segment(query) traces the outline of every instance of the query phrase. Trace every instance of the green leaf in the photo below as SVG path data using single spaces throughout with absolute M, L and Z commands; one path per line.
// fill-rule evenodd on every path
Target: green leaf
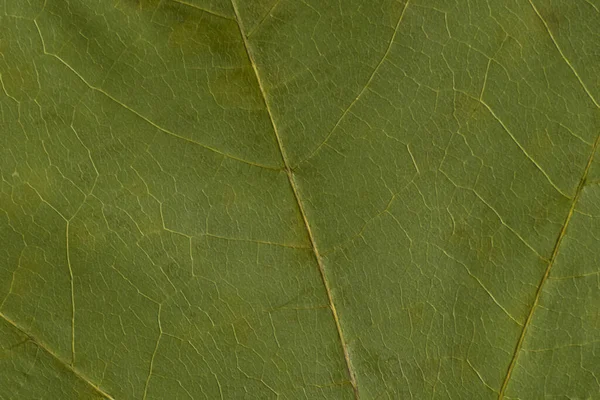
M 0 0 L 0 399 L 585 399 L 600 398 L 600 157 L 596 157 L 600 131 L 600 3 L 596 0 L 510 0 L 488 1 L 406 0 Z

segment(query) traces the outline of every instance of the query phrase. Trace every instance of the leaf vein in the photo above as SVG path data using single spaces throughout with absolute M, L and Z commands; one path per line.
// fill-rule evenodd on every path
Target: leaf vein
M 393 33 L 391 37 L 385 52 L 376 66 L 373 70 L 360 92 L 346 108 L 333 127 L 329 132 L 321 143 L 305 158 L 299 162 L 296 167 L 304 163 L 316 155 L 324 145 L 325 145 L 349 112 L 355 105 L 369 87 L 374 78 L 388 56 L 390 52 L 402 22 L 410 0 L 407 0 L 402 10 L 397 22 Z
M 567 215 L 557 238 L 550 260 L 537 288 L 535 296 L 517 343 L 498 397 L 499 400 L 504 399 L 506 390 L 510 381 L 511 376 L 519 357 L 527 331 L 539 302 L 545 282 L 548 280 L 552 268 L 557 258 L 561 244 L 575 210 L 576 206 L 584 187 L 597 150 L 600 144 L 600 135 L 598 135 L 592 147 L 592 150 L 578 185 Z M 589 90 L 560 47 L 548 25 L 531 0 L 528 0 L 533 9 L 544 25 L 551 39 L 561 56 L 564 62 L 568 65 L 595 106 L 600 110 L 600 106 Z
M 257 83 L 274 132 L 278 148 L 279 149 L 288 179 L 291 188 L 304 224 L 319 271 L 325 290 L 340 341 L 351 385 L 354 393 L 355 399 L 359 400 L 359 394 L 355 376 L 347 346 L 333 298 L 332 291 L 326 276 L 324 265 L 318 249 L 314 235 L 311 228 L 291 169 L 269 105 L 262 81 L 255 62 L 246 36 L 244 35 L 238 10 L 236 5 L 235 0 L 231 0 L 241 37 L 250 63 L 254 71 Z
M 280 168 L 256 163 L 249 161 L 224 152 L 215 148 L 176 133 L 157 124 L 142 114 L 119 100 L 103 89 L 90 84 L 82 75 L 69 64 L 59 56 L 46 50 L 45 43 L 37 20 L 34 20 L 38 33 L 40 37 L 44 54 L 54 58 L 60 62 L 79 78 L 88 88 L 101 94 L 123 108 L 127 110 L 151 125 L 158 130 L 166 134 L 199 146 L 228 158 L 253 166 L 270 170 L 280 170 Z
M 99 394 L 105 398 L 110 400 L 114 400 L 114 398 L 103 390 L 97 385 L 67 362 L 60 357 L 44 344 L 37 339 L 14 321 L 4 314 L 0 312 L 0 317 L 13 327 L 15 329 L 28 337 L 29 341 L 35 344 L 37 348 L 41 349 L 51 356 L 53 359 L 66 369 L 72 373 L 79 379 L 87 384 Z

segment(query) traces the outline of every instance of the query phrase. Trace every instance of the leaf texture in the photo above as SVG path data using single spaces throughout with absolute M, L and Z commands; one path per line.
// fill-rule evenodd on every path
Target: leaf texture
M 28 0 L 0 0 L 0 399 L 600 399 L 600 156 L 600 3 L 596 0 L 512 0 L 490 1 L 412 0 Z

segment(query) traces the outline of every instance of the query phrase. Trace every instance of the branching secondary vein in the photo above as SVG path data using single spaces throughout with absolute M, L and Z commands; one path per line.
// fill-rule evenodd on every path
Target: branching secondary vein
M 2 313 L 0 313 L 0 318 L 4 320 L 15 329 L 24 335 L 33 343 L 48 354 L 61 365 L 76 376 L 79 379 L 84 382 L 99 394 L 105 398 L 110 400 L 114 400 L 114 398 L 104 391 L 96 384 L 91 381 L 68 363 L 57 355 L 45 345 L 39 341 L 18 324 Z
M 388 56 L 390 52 L 402 22 L 410 0 L 407 0 L 405 3 L 397 22 L 385 52 L 378 63 L 373 70 L 371 74 L 361 90 L 351 103 L 346 108 L 336 122 L 333 127 L 319 145 L 305 158 L 298 163 L 296 167 L 304 163 L 316 155 L 322 147 L 326 145 L 332 135 L 350 111 L 357 103 L 369 87 L 374 78 Z
M 551 270 L 558 256 L 561 244 L 569 225 L 584 187 L 596 153 L 600 144 L 600 135 L 598 135 L 592 147 L 591 153 L 589 157 L 578 185 L 568 213 L 566 217 L 557 239 L 548 265 L 536 291 L 535 297 L 518 340 L 498 397 L 499 400 L 504 399 L 508 385 L 522 349 L 529 325 L 530 325 L 537 307 L 539 303 L 543 288 L 550 275 Z M 537 15 L 545 27 L 553 43 L 563 60 L 569 67 L 596 108 L 600 111 L 600 105 L 590 92 L 578 73 L 563 52 L 555 38 L 547 23 L 542 16 L 531 0 L 528 0 Z
M 147 117 L 119 100 L 103 89 L 95 86 L 91 84 L 76 70 L 72 66 L 57 55 L 49 52 L 46 49 L 45 43 L 39 25 L 35 19 L 34 22 L 41 40 L 43 51 L 45 55 L 55 58 L 77 76 L 88 88 L 101 94 L 135 115 L 162 132 L 169 135 L 199 146 L 228 158 L 253 166 L 265 169 L 273 170 L 277 170 L 277 168 L 272 166 L 264 165 L 252 162 L 221 151 L 217 149 L 187 137 L 178 134 L 157 124 Z

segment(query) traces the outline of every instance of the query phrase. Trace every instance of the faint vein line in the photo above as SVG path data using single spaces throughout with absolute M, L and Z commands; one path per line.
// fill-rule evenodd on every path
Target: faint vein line
M 19 256 L 16 268 L 13 271 L 11 275 L 11 281 L 9 287 L 9 289 L 6 295 L 0 303 L 0 310 L 4 308 L 4 305 L 13 292 L 13 288 L 15 279 L 15 275 L 17 271 L 21 268 L 21 261 L 23 253 L 23 251 L 26 247 L 21 251 L 21 252 Z
M 430 243 L 441 251 L 450 259 L 458 263 L 463 266 L 470 277 L 475 280 L 486 293 L 499 308 L 514 322 L 519 326 L 523 325 L 515 318 L 512 315 L 495 297 L 493 294 L 477 276 L 473 274 L 465 263 L 457 259 L 446 251 L 446 250 L 435 244 Z
M 483 96 L 486 88 L 489 72 L 491 64 L 494 58 L 490 57 L 487 64 L 486 69 L 484 76 L 484 80 L 482 86 L 482 87 L 479 98 L 480 101 L 483 102 Z
M 440 171 L 446 178 L 451 183 L 457 188 L 458 188 L 472 192 L 477 198 L 479 200 L 494 213 L 499 220 L 501 224 L 505 227 L 512 233 L 528 248 L 537 256 L 543 261 L 550 261 L 544 257 L 530 244 L 511 226 L 506 222 L 499 212 L 474 189 L 472 188 L 462 186 L 456 183 L 447 173 L 440 169 Z
M 114 398 L 104 391 L 96 384 L 91 381 L 85 376 L 67 362 L 62 359 L 46 346 L 11 319 L 2 313 L 0 311 L 0 317 L 12 326 L 12 327 L 20 332 L 39 348 L 43 350 L 51 356 L 55 361 L 72 373 L 79 379 L 84 382 L 96 391 L 97 393 L 110 400 L 114 400 Z
M 147 376 L 144 387 L 143 398 L 141 399 L 145 400 L 147 396 L 147 392 L 152 374 L 153 372 L 155 356 L 156 356 L 163 333 L 161 322 L 161 316 L 162 304 L 158 303 L 158 316 L 157 318 L 158 322 L 159 334 L 151 357 L 148 376 Z
M 596 272 L 585 273 L 578 275 L 561 276 L 557 277 L 549 277 L 549 279 L 556 280 L 563 280 L 580 279 L 594 276 L 598 276 L 600 275 L 600 271 L 596 271 Z
M 59 216 L 65 221 L 68 221 L 68 219 L 55 207 L 42 196 L 36 188 L 31 185 L 28 181 L 27 181 L 23 183 L 26 185 L 37 195 L 41 202 L 45 204 L 50 208 Z
M 281 2 L 281 0 L 276 0 L 270 8 L 264 15 L 258 23 L 247 33 L 246 38 L 250 38 L 250 36 L 258 30 L 269 16 L 270 16 L 273 11 Z
M 498 391 L 491 386 L 485 381 L 483 377 L 477 369 L 472 365 L 471 361 L 467 358 L 465 361 L 476 375 L 477 375 L 482 384 L 487 388 L 494 393 L 498 393 Z
M 402 192 L 409 186 L 414 183 L 415 176 L 405 186 L 391 196 L 384 209 L 368 219 L 362 225 L 358 233 L 352 236 L 346 240 L 321 253 L 324 256 L 336 253 L 355 241 L 356 239 L 361 238 L 368 226 L 376 219 L 384 214 L 388 214 L 396 222 L 412 245 L 413 240 L 405 229 L 395 216 L 389 211 L 392 205 L 395 201 L 398 195 Z M 415 168 L 418 168 L 415 163 Z
M 566 348 L 578 347 L 582 347 L 592 345 L 599 343 L 600 343 L 600 340 L 594 340 L 592 341 L 580 343 L 570 343 L 565 345 L 553 347 L 551 348 L 541 348 L 535 349 L 525 350 L 523 351 L 530 352 L 544 352 L 553 351 Z
M 586 182 L 586 179 L 592 164 L 596 152 L 600 143 L 600 134 L 593 145 L 591 154 L 589 158 L 577 188 L 576 193 L 572 202 L 567 216 L 561 229 L 552 253 L 549 263 L 536 291 L 535 297 L 519 338 L 499 395 L 499 400 L 504 399 L 504 394 L 511 376 L 511 374 L 515 366 L 525 338 L 528 326 L 531 322 L 535 309 L 537 308 L 544 284 L 548 280 L 551 269 L 558 255 L 560 246 L 565 235 L 569 224 L 572 217 L 575 212 L 575 208 Z
M 536 291 L 534 299 L 519 338 L 515 347 L 514 353 L 508 368 L 507 373 L 503 382 L 498 399 L 502 400 L 521 351 L 527 331 L 539 302 L 542 293 L 542 289 L 550 274 L 551 269 L 558 255 L 560 246 L 565 235 L 571 219 L 575 211 L 576 206 L 585 185 L 589 171 L 593 162 L 596 152 L 600 144 L 600 135 L 598 135 L 592 147 L 592 150 L 577 188 L 568 213 L 566 217 L 555 244 L 550 261 Z M 563 52 L 554 37 L 549 27 L 531 0 L 528 0 L 533 9 L 544 25 L 550 37 L 561 56 L 570 68 L 595 106 L 600 110 L 600 106 Z
M 595 5 L 589 0 L 584 0 L 587 4 L 594 8 L 596 12 L 600 13 L 600 11 L 596 5 Z
M 57 55 L 49 52 L 46 49 L 45 43 L 37 20 L 33 20 L 36 27 L 42 43 L 43 53 L 48 56 L 55 58 L 75 74 L 86 86 L 92 90 L 102 94 L 113 102 L 127 110 L 162 132 L 169 135 L 199 146 L 228 158 L 253 166 L 265 169 L 278 171 L 281 168 L 254 163 L 221 151 L 217 149 L 202 143 L 178 134 L 160 126 L 134 109 L 123 103 L 101 88 L 92 85 L 76 70 L 69 64 Z
M 7 97 L 11 99 L 16 103 L 19 108 L 19 112 L 20 110 L 20 101 L 11 95 L 10 95 L 6 89 L 1 72 L 0 75 L 0 88 L 1 86 L 4 93 Z
M 65 235 L 66 243 L 66 255 L 70 281 L 71 299 L 71 361 L 71 365 L 74 366 L 75 360 L 75 305 L 74 282 L 74 276 L 70 257 L 69 240 L 69 233 L 70 219 L 66 223 Z
M 187 6 L 198 10 L 211 15 L 221 18 L 233 21 L 235 21 L 235 19 L 231 17 L 211 10 L 205 9 L 199 6 L 185 1 L 179 0 L 169 0 L 169 1 Z
M 300 213 L 313 251 L 328 300 L 329 305 L 340 341 L 351 385 L 353 389 L 355 399 L 359 400 L 359 394 L 355 375 L 337 311 L 335 306 L 331 289 L 327 280 L 323 262 L 318 249 L 315 238 L 312 232 L 292 171 L 290 168 L 284 148 L 275 123 L 258 69 L 253 57 L 247 38 L 244 36 L 241 19 L 236 5 L 235 0 L 231 0 L 241 37 L 250 63 L 254 71 L 256 78 L 274 133 L 284 166 L 285 171 Z
M 88 157 L 96 174 L 92 185 L 89 191 L 81 202 L 79 206 L 68 220 L 66 220 L 66 234 L 65 232 L 66 240 L 66 250 L 67 262 L 70 278 L 71 301 L 72 307 L 71 332 L 72 339 L 71 344 L 72 357 L 71 358 L 71 364 L 75 366 L 75 313 L 76 309 L 75 302 L 74 281 L 74 277 L 70 255 L 69 240 L 69 234 L 70 222 L 75 219 L 81 209 L 86 202 L 88 198 L 93 192 L 96 186 L 99 176 L 99 172 L 91 155 L 91 152 L 87 146 L 81 139 L 71 122 L 71 128 L 78 140 L 88 152 Z M 73 117 L 74 119 L 75 110 L 73 111 Z
M 26 183 L 36 194 L 42 202 L 48 206 L 54 211 L 66 222 L 65 235 L 66 256 L 69 275 L 71 298 L 71 365 L 74 366 L 75 358 L 75 307 L 74 284 L 74 277 L 70 259 L 69 240 L 69 225 L 71 220 L 77 215 L 88 195 L 87 194 L 79 207 L 72 216 L 68 219 L 57 209 L 50 203 L 30 184 Z M 8 294 L 7 296 L 0 305 L 0 309 L 8 297 Z M 14 279 L 14 273 L 13 275 L 13 281 Z M 11 289 L 12 287 L 12 281 L 11 283 Z
M 476 191 L 473 189 L 471 190 L 480 201 L 491 210 L 494 212 L 502 224 L 508 229 L 524 244 L 532 251 L 542 260 L 549 261 L 544 257 L 530 244 L 520 235 L 518 231 L 517 231 L 505 221 L 497 210 L 489 203 Z
M 516 138 L 504 123 L 497 115 L 489 105 L 483 100 L 479 100 L 487 109 L 493 117 L 501 126 L 506 133 L 510 136 L 513 141 L 518 147 L 530 162 L 532 162 L 537 169 L 541 172 L 554 189 L 560 193 L 564 197 L 571 200 L 571 197 L 562 191 L 552 180 L 545 170 L 541 167 Z
M 402 10 L 397 22 L 393 33 L 391 37 L 386 50 L 382 57 L 372 72 L 369 78 L 359 93 L 344 111 L 335 124 L 326 136 L 324 140 L 305 158 L 299 162 L 296 166 L 297 167 L 310 159 L 325 145 L 349 112 L 362 96 L 370 85 L 385 60 L 389 54 L 398 32 L 408 6 L 410 0 L 407 0 Z
M 483 102 L 483 98 L 487 84 L 487 83 L 492 62 L 499 62 L 495 59 L 498 53 L 503 49 L 504 45 L 510 36 L 507 33 L 499 47 L 496 50 L 492 56 L 488 56 L 484 53 L 479 53 L 488 58 L 488 62 L 486 68 L 485 74 L 484 75 L 484 79 L 480 93 L 479 100 Z M 478 50 L 475 51 L 479 52 Z
M 551 40 L 561 56 L 563 60 L 570 68 L 584 90 L 596 107 L 600 109 L 600 105 L 593 96 L 571 63 L 565 55 L 560 47 L 547 23 L 542 16 L 532 1 L 528 0 L 530 4 L 541 21 L 545 27 L 547 32 L 551 39 Z
M 397 196 L 401 191 L 393 194 L 383 210 L 379 212 L 362 224 L 361 228 L 357 233 L 341 243 L 323 252 L 322 255 L 325 256 L 332 254 L 344 249 L 347 246 L 353 243 L 356 239 L 361 238 L 363 234 L 369 225 L 375 220 L 384 214 L 388 214 L 394 219 L 396 218 L 389 211 L 390 208 Z M 412 243 L 412 239 L 401 225 L 399 224 L 400 227 L 411 243 Z
M 307 250 L 311 250 L 311 248 L 307 246 L 296 245 L 259 240 L 239 238 L 228 237 L 209 233 L 205 233 L 200 235 L 202 236 L 229 241 L 245 242 L 252 243 L 267 245 L 281 247 L 295 249 Z
M 409 154 L 412 160 L 414 166 L 417 173 L 418 174 L 420 174 L 420 171 L 418 165 L 414 156 L 410 148 L 410 144 L 407 144 L 406 146 Z
M 534 299 L 517 343 L 503 383 L 500 392 L 498 399 L 500 400 L 504 398 L 504 394 L 508 385 L 513 370 L 516 364 L 520 352 L 529 326 L 533 317 L 536 308 L 537 308 L 544 284 L 548 280 L 551 269 L 555 262 L 559 252 L 559 249 L 571 219 L 575 211 L 575 208 L 583 189 L 596 152 L 600 143 L 600 134 L 594 143 L 591 154 L 577 188 L 576 193 L 570 207 L 569 211 L 561 229 L 552 253 L 550 260 L 543 276 L 537 288 Z

